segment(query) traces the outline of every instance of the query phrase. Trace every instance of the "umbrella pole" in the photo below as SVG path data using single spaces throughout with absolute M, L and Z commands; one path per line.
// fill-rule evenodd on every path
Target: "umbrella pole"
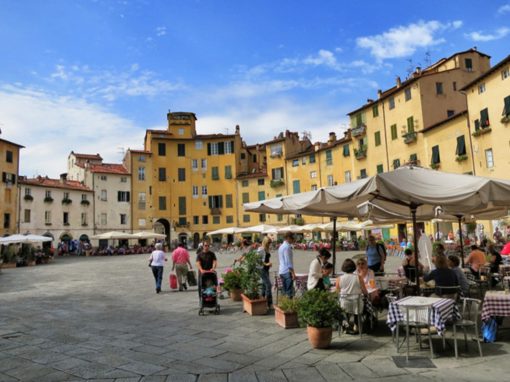
M 336 274 L 336 238 L 337 234 L 336 229 L 337 218 L 335 216 L 333 219 L 333 236 L 332 240 L 333 240 L 332 244 L 333 260 L 333 273 Z
M 464 251 L 463 244 L 462 225 L 462 216 L 458 215 L 457 218 L 458 218 L 459 230 L 460 247 L 460 251 L 461 263 L 463 269 L 465 265 L 464 262 Z
M 415 264 L 418 270 L 419 258 L 418 247 L 417 228 L 416 213 L 417 207 L 413 205 L 411 205 L 411 212 L 413 228 L 413 244 L 414 248 Z M 420 285 L 419 274 L 417 274 L 416 279 L 417 294 L 420 295 Z

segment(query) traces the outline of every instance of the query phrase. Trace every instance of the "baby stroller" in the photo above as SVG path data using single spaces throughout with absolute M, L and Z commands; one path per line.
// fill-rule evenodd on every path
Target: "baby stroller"
M 220 306 L 218 303 L 217 288 L 218 290 L 218 280 L 216 272 L 205 272 L 200 275 L 199 294 L 200 304 L 199 315 L 204 315 L 206 309 L 207 309 L 217 315 L 220 313 Z

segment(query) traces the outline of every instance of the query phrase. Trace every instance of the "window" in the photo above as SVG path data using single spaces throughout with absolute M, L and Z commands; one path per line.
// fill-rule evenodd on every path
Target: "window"
M 212 219 L 212 223 L 216 225 L 219 224 L 220 224 L 220 216 L 213 216 Z
M 245 153 L 241 153 L 240 155 L 240 159 L 243 160 L 247 159 L 246 158 L 246 154 Z
M 107 190 L 103 189 L 102 191 L 101 189 L 100 200 L 103 201 L 107 201 Z
M 435 83 L 436 89 L 436 95 L 440 95 L 444 94 L 443 87 L 443 83 L 441 82 L 437 82 Z
M 263 186 L 265 183 L 265 179 L 263 178 L 259 178 L 257 181 L 257 182 L 259 186 Z
M 329 186 L 333 186 L 334 184 L 334 180 L 333 175 L 328 175 L 327 178 L 327 185 Z
M 232 194 L 226 194 L 225 197 L 225 207 L 228 208 L 233 208 L 233 198 Z
M 283 168 L 284 167 L 279 167 L 281 168 L 276 168 L 272 169 L 272 179 L 275 180 L 282 180 L 284 175 Z
M 200 150 L 203 149 L 203 142 L 199 140 L 195 141 L 195 148 L 196 150 Z
M 121 177 L 120 180 L 121 183 L 127 183 L 127 177 Z
M 400 159 L 394 159 L 393 162 L 393 168 L 396 169 L 400 167 Z
M 266 214 L 259 214 L 259 222 L 263 223 L 266 222 Z
M 192 171 L 197 171 L 198 169 L 198 160 L 196 159 L 192 159 L 191 163 Z
M 300 181 L 298 180 L 293 180 L 293 193 L 295 194 L 300 193 Z
M 128 191 L 118 191 L 118 202 L 129 202 L 130 200 L 130 192 Z
M 186 173 L 185 168 L 178 168 L 178 181 L 180 182 L 184 182 L 186 179 Z
M 350 183 L 351 181 L 351 172 L 349 171 L 345 171 L 344 175 L 344 179 L 345 183 Z
M 64 192 L 63 195 L 63 199 L 70 199 L 69 194 L 69 192 Z
M 145 179 L 145 168 L 143 167 L 139 167 L 138 170 L 138 180 L 140 181 L 144 181 Z
M 391 136 L 392 140 L 396 140 L 398 137 L 397 130 L 397 126 L 398 125 L 394 124 L 390 126 L 391 132 Z
M 457 85 L 456 81 L 453 81 L 452 85 L 453 91 L 457 91 Z
M 101 175 L 100 178 L 101 181 L 107 181 L 107 176 L 105 175 Z
M 509 77 L 510 77 L 510 67 L 508 67 L 501 72 L 501 76 L 502 80 L 504 80 Z
M 166 198 L 165 196 L 161 196 L 158 198 L 159 204 L 159 210 L 166 210 Z
M 247 180 L 242 180 L 241 185 L 243 187 L 248 187 L 249 183 L 249 181 Z
M 30 223 L 31 221 L 31 210 L 29 209 L 25 209 L 24 212 L 24 223 Z
M 472 59 L 470 58 L 466 58 L 464 61 L 466 70 L 470 72 L 473 71 L 473 66 Z
M 310 178 L 315 179 L 313 178 L 317 178 L 317 172 L 315 171 L 311 171 L 310 174 Z
M 242 193 L 242 203 L 249 203 L 249 193 L 245 192 L 246 193 Z
M 493 153 L 492 149 L 486 149 L 485 151 L 486 165 L 489 169 L 494 167 L 494 162 Z
M 207 185 L 203 185 L 202 188 L 202 195 L 203 199 L 205 197 L 207 197 L 208 193 Z
M 46 190 L 45 193 L 45 198 L 52 198 L 52 195 L 50 190 Z
M 465 139 L 464 135 L 457 137 L 456 155 L 459 156 L 466 155 L 466 150 Z
M 69 225 L 69 212 L 63 212 L 63 225 Z
M 194 198 L 198 198 L 199 194 L 199 191 L 198 186 L 192 186 L 192 197 Z
M 311 188 L 312 191 L 316 191 L 318 188 L 317 184 L 313 184 L 312 183 Z
M 158 171 L 158 177 L 159 181 L 166 181 L 166 168 L 159 168 Z
M 226 165 L 224 169 L 225 171 L 225 179 L 232 179 L 232 168 L 229 164 L 227 167 Z
M 6 162 L 9 163 L 13 163 L 13 152 L 8 150 L 6 150 Z
M 263 191 L 259 191 L 258 194 L 258 201 L 266 200 L 265 199 L 265 192 Z
M 166 144 L 164 143 L 158 143 L 158 155 L 161 156 L 166 156 Z
M 414 132 L 414 119 L 412 116 L 407 118 L 407 129 L 408 133 L 410 133 Z
M 379 116 L 378 107 L 378 105 L 374 105 L 372 108 L 373 118 L 374 116 L 374 118 Z
M 447 118 L 448 118 L 452 117 L 455 113 L 455 111 L 453 110 L 447 110 Z
M 301 163 L 302 165 L 306 165 L 306 157 L 302 157 L 301 159 Z
M 361 169 L 360 172 L 360 179 L 362 179 L 367 178 L 367 174 L 366 169 Z
M 142 192 L 138 193 L 138 208 L 141 210 L 145 210 L 146 206 L 146 194 L 145 192 Z
M 229 215 L 230 216 L 226 216 L 226 223 L 229 224 L 233 224 L 234 221 L 233 216 Z
M 184 128 L 179 128 L 178 131 L 178 135 L 184 135 Z
M 502 112 L 503 117 L 507 117 L 510 116 L 510 96 L 508 96 L 504 98 L 504 105 L 503 114 Z
M 186 215 L 186 197 L 180 196 L 182 197 L 178 197 L 178 203 L 179 215 Z
M 211 168 L 212 170 L 212 180 L 219 180 L 219 171 L 218 167 L 215 166 Z
M 381 136 L 380 131 L 378 131 L 374 133 L 374 136 L 375 146 L 380 146 L 381 144 Z
M 107 214 L 105 213 L 101 213 L 100 218 L 100 223 L 102 226 L 106 226 L 107 224 Z
M 198 225 L 199 223 L 199 216 L 193 216 L 193 223 L 194 225 Z
M 244 216 L 243 214 L 243 222 L 248 223 L 250 222 L 250 215 L 245 214 Z
M 277 220 L 278 222 L 282 222 L 283 220 L 283 215 L 279 214 L 277 216 Z
M 210 196 L 209 197 L 209 208 L 222 208 L 223 206 L 223 199 L 222 195 L 212 195 Z
M 252 160 L 255 164 L 257 161 L 257 155 L 255 154 L 253 155 L 252 156 Z
M 384 171 L 384 169 L 383 164 L 378 164 L 376 168 L 377 174 L 383 173 Z
M 225 154 L 232 154 L 234 150 L 234 142 L 232 141 L 228 141 L 230 142 L 225 142 L 225 145 L 224 150 Z M 256 162 L 256 158 L 255 156 L 254 162 Z
M 316 159 L 315 154 L 311 154 L 309 157 L 309 163 L 311 163 L 311 164 L 316 162 Z
M 296 167 L 299 166 L 299 161 L 298 159 L 294 159 L 292 162 L 292 167 Z
M 178 221 L 179 226 L 187 226 L 187 222 L 186 217 L 180 217 L 179 216 Z
M 349 144 L 345 144 L 344 146 L 343 144 L 343 156 L 346 157 L 350 156 L 350 153 Z
M 202 171 L 206 171 L 207 167 L 207 159 L 201 159 L 201 165 Z
M 145 162 L 146 160 L 145 156 L 144 155 L 140 155 L 138 158 L 138 161 L 141 162 Z
M 271 151 L 271 157 L 277 157 L 281 156 L 283 152 L 282 145 L 280 144 L 275 144 L 270 147 Z
M 395 102 L 394 97 L 390 97 L 388 100 L 389 108 L 391 110 L 395 108 Z
M 208 143 L 208 155 L 219 155 L 220 153 L 219 147 L 221 142 L 211 142 L 213 143 Z M 223 148 L 223 145 L 222 146 Z
M 88 220 L 87 213 L 81 213 L 81 225 L 83 226 L 87 226 L 88 224 Z
M 409 159 L 411 163 L 412 162 L 417 162 L 418 160 L 417 154 L 411 154 Z
M 486 91 L 486 87 L 485 83 L 482 83 L 478 85 L 478 94 L 481 94 L 485 92 Z
M 202 224 L 203 224 L 207 225 L 208 223 L 208 217 L 207 215 L 203 215 L 202 218 Z
M 474 120 L 474 123 L 475 131 L 478 131 L 480 128 L 480 121 L 481 120 L 478 119 Z
M 412 97 L 411 92 L 411 88 L 406 88 L 404 92 L 405 96 L 405 101 L 407 101 L 411 100 Z
M 25 188 L 25 196 L 31 196 L 31 189 L 29 188 Z
M 127 214 L 120 214 L 120 224 L 122 225 L 126 225 L 127 223 Z
M 432 158 L 431 163 L 434 164 L 439 164 L 440 162 L 440 157 L 439 146 L 437 145 L 432 147 Z
M 332 151 L 330 150 L 326 150 L 325 155 L 326 153 L 326 165 L 332 165 L 333 160 L 332 159 Z
M 51 211 L 45 211 L 45 224 L 47 225 L 51 225 Z
M 488 112 L 488 108 L 486 108 L 480 111 L 480 124 L 482 128 L 490 126 L 489 116 Z
M 185 144 L 180 144 L 180 142 L 177 146 L 177 151 L 178 157 L 184 157 L 185 155 Z

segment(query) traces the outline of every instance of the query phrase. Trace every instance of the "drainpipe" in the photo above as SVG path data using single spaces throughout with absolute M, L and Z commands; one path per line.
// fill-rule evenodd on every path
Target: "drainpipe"
M 390 171 L 389 158 L 388 144 L 387 135 L 387 130 L 385 116 L 385 110 L 384 103 L 382 100 L 381 104 L 382 108 L 383 122 L 383 126 L 385 143 L 385 147 L 387 164 L 387 171 Z
M 473 175 L 476 175 L 474 152 L 472 138 L 470 124 L 470 119 L 469 108 L 466 108 L 467 118 L 467 122 L 468 132 L 470 147 L 472 165 Z M 467 96 L 465 91 L 458 91 L 465 96 L 466 96 L 466 106 L 467 104 Z

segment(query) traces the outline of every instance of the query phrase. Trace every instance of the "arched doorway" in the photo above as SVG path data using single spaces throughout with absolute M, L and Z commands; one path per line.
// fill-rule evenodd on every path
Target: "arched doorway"
M 48 237 L 52 239 L 52 241 L 43 242 L 42 245 L 43 251 L 47 252 L 45 253 L 49 253 L 53 254 L 53 244 L 54 236 L 51 232 L 47 231 L 42 236 Z
M 166 242 L 170 244 L 171 246 L 170 227 L 170 222 L 166 219 L 162 218 L 157 220 L 154 224 L 154 231 L 157 233 L 165 234 L 166 236 Z
M 183 243 L 187 248 L 188 236 L 186 233 L 179 233 L 178 238 L 179 243 Z
M 199 233 L 195 233 L 193 236 L 193 245 L 194 249 L 197 249 L 200 242 L 200 235 Z
M 84 242 L 88 242 L 86 243 L 90 242 L 88 235 L 84 234 L 83 234 L 79 237 L 79 241 Z

